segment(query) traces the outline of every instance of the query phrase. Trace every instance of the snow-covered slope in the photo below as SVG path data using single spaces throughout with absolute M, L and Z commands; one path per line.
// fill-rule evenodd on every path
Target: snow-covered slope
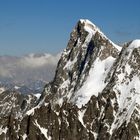
M 115 95 L 115 98 L 112 99 L 112 103 L 115 104 L 117 104 L 117 109 L 118 110 L 114 111 L 114 120 L 111 126 L 110 133 L 112 134 L 114 131 L 115 130 L 120 128 L 125 123 L 126 126 L 131 123 L 133 122 L 135 128 L 132 129 L 137 129 L 137 128 L 139 125 L 140 124 L 136 121 L 140 119 L 139 116 L 140 118 L 140 83 L 140 40 L 135 40 L 133 41 L 123 49 L 119 58 L 116 66 L 114 75 L 112 77 L 114 86 L 109 89 L 112 90 L 113 90 Z M 135 139 L 140 139 L 140 137 L 136 136 Z M 140 134 L 140 131 L 138 130 L 137 130 L 139 134 Z

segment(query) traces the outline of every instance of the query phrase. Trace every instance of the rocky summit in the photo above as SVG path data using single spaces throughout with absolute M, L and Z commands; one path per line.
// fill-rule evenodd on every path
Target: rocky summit
M 63 52 L 57 66 L 56 72 L 53 81 L 46 85 L 40 97 L 38 98 L 32 95 L 25 95 L 18 93 L 15 91 L 4 91 L 2 87 L 0 90 L 0 140 L 140 140 L 140 40 L 136 40 L 126 43 L 121 47 L 115 44 L 103 34 L 99 28 L 88 20 L 80 19 L 70 36 L 70 39 L 66 48 Z

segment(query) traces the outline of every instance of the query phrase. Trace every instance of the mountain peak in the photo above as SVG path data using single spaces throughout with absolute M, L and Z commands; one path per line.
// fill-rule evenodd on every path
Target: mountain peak
M 80 19 L 79 21 L 80 23 L 86 25 L 84 26 L 88 26 L 92 28 L 92 27 L 96 28 L 98 27 L 89 20 L 87 19 Z
M 105 37 L 105 36 L 100 30 L 97 26 L 87 19 L 80 19 L 78 23 L 80 23 L 80 25 L 83 25 L 86 32 L 87 31 L 89 34 L 94 35 L 95 35 L 96 32 L 100 33 L 101 35 Z
M 100 36 L 102 38 L 109 41 L 117 50 L 121 51 L 121 47 L 112 42 L 100 29 L 99 27 L 98 27 L 93 23 L 89 20 L 87 19 L 80 19 L 78 23 L 78 26 L 82 26 L 87 33 L 88 31 L 88 35 L 90 35 L 87 37 L 92 38 L 90 37 L 95 36 L 95 35 L 97 32 Z
M 104 83 L 105 79 L 105 78 L 119 53 L 119 50 L 114 43 L 110 40 L 102 33 L 98 27 L 88 20 L 86 19 L 81 19 L 79 21 L 74 29 L 71 34 L 67 47 L 62 54 L 57 68 L 55 77 L 51 85 L 51 88 L 46 87 L 46 93 L 56 93 L 53 100 L 54 104 L 58 104 L 61 106 L 64 101 L 66 101 L 66 100 L 75 104 L 80 108 L 81 106 L 86 104 L 90 99 L 92 95 L 98 96 L 98 93 L 101 92 L 106 85 L 106 83 Z M 92 89 L 92 86 L 93 82 L 96 88 Z M 80 100 L 78 99 L 82 99 L 82 101 Z M 94 78 L 89 78 L 92 77 Z M 91 90 L 88 89 L 90 88 Z

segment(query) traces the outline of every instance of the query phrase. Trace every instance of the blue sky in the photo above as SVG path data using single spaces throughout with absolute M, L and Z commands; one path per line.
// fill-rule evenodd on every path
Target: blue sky
M 0 0 L 0 55 L 16 55 L 18 56 L 34 52 L 35 53 L 47 52 L 55 54 L 63 50 L 66 46 L 69 39 L 69 35 L 73 28 L 76 24 L 79 19 L 84 18 L 91 20 L 94 23 L 110 38 L 116 43 L 120 43 L 128 41 L 133 39 L 140 38 L 140 0 L 106 0 L 108 1 L 102 0 L 49 0 Z

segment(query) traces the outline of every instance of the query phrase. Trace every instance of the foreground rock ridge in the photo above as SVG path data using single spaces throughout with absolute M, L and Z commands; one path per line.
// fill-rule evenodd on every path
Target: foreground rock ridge
M 81 19 L 71 33 L 67 47 L 63 52 L 57 66 L 56 73 L 53 81 L 46 85 L 39 99 L 32 95 L 23 95 L 15 91 L 6 91 L 0 90 L 0 140 L 139 140 L 140 138 L 140 62 L 140 40 L 135 40 L 125 44 L 123 47 L 120 47 L 107 38 L 101 31 L 101 30 L 88 20 L 84 19 Z

